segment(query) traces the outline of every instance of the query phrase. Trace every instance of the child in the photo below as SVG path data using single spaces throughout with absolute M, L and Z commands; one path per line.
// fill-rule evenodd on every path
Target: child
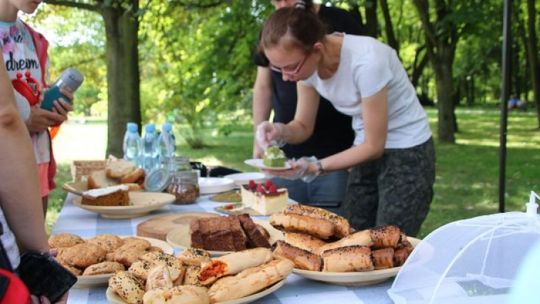
M 44 214 L 46 214 L 48 202 L 48 195 L 51 189 L 55 188 L 54 177 L 56 173 L 56 166 L 52 152 L 52 145 L 48 129 L 50 127 L 59 125 L 67 119 L 67 113 L 73 109 L 71 104 L 60 99 L 55 101 L 53 111 L 49 111 L 39 108 L 46 86 L 47 51 L 48 43 L 46 39 L 18 18 L 19 11 L 29 14 L 34 13 L 41 1 L 19 0 L 0 0 L 0 45 L 4 62 L 13 86 L 19 113 L 31 135 L 35 157 L 38 165 L 39 182 Z M 62 89 L 62 93 L 72 100 L 73 95 Z

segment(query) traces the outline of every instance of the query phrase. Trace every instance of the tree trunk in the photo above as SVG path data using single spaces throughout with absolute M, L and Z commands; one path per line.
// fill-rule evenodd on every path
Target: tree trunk
M 369 36 L 374 37 L 378 37 L 378 29 L 377 8 L 377 0 L 366 0 L 365 3 L 366 30 L 366 34 Z
M 456 120 L 454 112 L 453 87 L 452 66 L 451 61 L 445 60 L 442 55 L 434 64 L 436 83 L 438 115 L 438 131 L 439 141 L 454 143 L 455 142 Z
M 381 9 L 382 11 L 385 23 L 385 30 L 388 43 L 397 53 L 397 54 L 399 58 L 399 54 L 400 48 L 399 43 L 395 35 L 392 22 L 389 8 L 387 0 L 380 0 Z
M 107 155 L 111 154 L 121 158 L 123 154 L 122 147 L 123 135 L 126 129 L 126 122 L 135 122 L 140 125 L 141 121 L 140 102 L 140 86 L 138 56 L 138 30 L 139 22 L 136 16 L 132 13 L 138 11 L 138 0 L 132 1 L 132 12 L 129 12 L 109 7 L 105 8 L 101 11 L 105 24 L 106 38 L 108 97 L 108 124 Z
M 531 75 L 531 79 L 534 95 L 534 100 L 536 105 L 537 115 L 538 128 L 540 128 L 540 60 L 538 56 L 537 38 L 535 26 L 536 25 L 535 20 L 536 11 L 535 6 L 535 0 L 527 0 L 528 23 L 527 27 L 528 37 L 528 51 L 530 67 Z

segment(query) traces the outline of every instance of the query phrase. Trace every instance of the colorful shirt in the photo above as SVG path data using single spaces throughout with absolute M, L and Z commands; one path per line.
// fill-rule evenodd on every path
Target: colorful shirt
M 22 80 L 26 79 L 25 73 L 29 72 L 32 78 L 36 79 L 40 86 L 40 90 L 44 90 L 41 82 L 42 76 L 42 69 L 40 65 L 34 44 L 30 34 L 20 19 L 18 19 L 14 22 L 0 22 L 0 45 L 3 57 L 9 77 L 13 80 L 17 78 L 17 74 L 22 75 Z M 47 131 L 31 133 L 35 156 L 38 164 L 50 162 L 50 140 Z M 25 121 L 29 118 L 31 106 L 27 98 L 16 89 L 14 89 L 17 105 L 21 118 Z

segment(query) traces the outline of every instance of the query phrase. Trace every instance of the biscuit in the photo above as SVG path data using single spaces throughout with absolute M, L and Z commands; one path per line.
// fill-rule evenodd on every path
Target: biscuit
M 200 266 L 202 263 L 210 261 L 210 257 L 209 253 L 205 250 L 204 249 L 192 248 L 187 248 L 179 255 L 177 257 L 183 264 L 187 265 L 196 266 Z
M 50 236 L 48 240 L 48 244 L 50 248 L 56 248 L 71 247 L 78 244 L 83 243 L 84 243 L 84 240 L 80 237 L 76 235 L 69 233 L 61 233 Z
M 60 265 L 61 265 L 66 269 L 76 276 L 82 275 L 80 274 L 83 272 L 79 269 L 75 267 L 68 265 L 68 264 L 57 259 L 56 259 Z
M 150 290 L 158 288 L 173 288 L 173 282 L 170 275 L 168 268 L 165 264 L 159 264 L 152 267 L 148 273 L 146 283 L 146 290 Z
M 146 240 L 140 238 L 134 237 L 127 237 L 123 239 L 123 245 L 121 246 L 124 250 L 132 248 L 138 248 L 136 249 L 146 250 L 151 247 L 151 243 Z
M 132 274 L 127 271 L 119 271 L 109 279 L 109 287 L 121 297 L 125 302 L 130 303 L 142 303 L 145 291 L 142 283 Z
M 177 280 L 180 277 L 184 275 L 185 270 L 183 266 L 181 261 L 177 258 L 175 256 L 163 253 L 153 252 L 148 252 L 138 258 L 144 261 L 148 261 L 155 265 L 161 264 L 165 264 L 170 272 L 170 276 L 173 281 Z
M 111 260 L 122 264 L 127 267 L 130 267 L 133 263 L 137 261 L 139 257 L 146 253 L 146 251 L 141 249 L 136 248 L 129 248 L 125 250 L 121 248 L 123 248 L 123 245 L 116 250 L 112 253 L 112 257 L 109 259 Z
M 154 268 L 154 263 L 147 261 L 140 260 L 133 263 L 132 263 L 128 270 L 129 272 L 133 274 L 137 277 L 143 280 L 147 280 L 148 273 L 153 266 Z
M 94 244 L 88 243 L 82 243 L 65 249 L 61 251 L 58 255 L 58 260 L 65 261 L 68 265 L 73 266 L 80 268 L 85 268 L 91 265 L 101 262 L 105 259 L 106 255 L 106 251 L 99 246 Z
M 87 240 L 88 243 L 92 243 L 97 245 L 104 249 L 104 250 L 108 252 L 112 252 L 123 244 L 123 240 L 117 236 L 110 234 L 101 234 Z
M 114 273 L 118 271 L 122 271 L 126 269 L 125 268 L 122 264 L 116 262 L 112 262 L 106 261 L 97 264 L 91 265 L 86 268 L 83 273 L 83 275 L 91 275 L 110 274 Z

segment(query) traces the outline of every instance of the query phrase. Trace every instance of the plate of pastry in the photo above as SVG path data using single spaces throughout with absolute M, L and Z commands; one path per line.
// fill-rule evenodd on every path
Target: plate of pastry
M 349 246 L 326 251 L 320 254 L 323 262 L 322 271 L 317 271 L 304 269 L 294 268 L 293 272 L 308 279 L 324 282 L 337 285 L 350 286 L 364 286 L 376 284 L 396 276 L 402 266 L 393 267 L 396 265 L 396 254 L 405 254 L 398 249 L 390 248 L 384 248 L 376 250 L 372 250 L 366 246 Z M 421 240 L 407 236 L 407 239 L 414 248 Z M 345 261 L 344 255 L 354 257 L 351 261 Z M 399 265 L 404 264 L 405 255 Z M 360 269 L 363 271 L 351 271 Z M 376 269 L 383 266 L 385 268 Z M 300 266 L 297 263 L 296 267 Z
M 174 247 L 184 249 L 193 247 L 207 250 L 213 256 L 221 256 L 229 253 L 246 249 L 245 243 L 248 248 L 257 247 L 264 247 L 268 248 L 278 240 L 283 239 L 283 234 L 278 230 L 271 226 L 268 221 L 258 220 L 252 220 L 248 214 L 242 214 L 240 215 L 226 216 L 207 218 L 201 218 L 193 221 L 188 225 L 183 225 L 170 231 L 166 237 L 167 242 Z
M 285 161 L 283 161 L 283 165 L 279 166 L 269 166 L 265 165 L 263 159 L 249 159 L 244 161 L 245 164 L 264 170 L 268 170 L 281 171 L 287 170 L 291 168 L 290 164 Z
M 77 281 L 73 288 L 86 288 L 106 285 L 110 277 L 117 271 L 121 271 L 126 269 L 124 254 L 128 254 L 135 247 L 141 249 L 137 251 L 140 257 L 149 252 L 162 252 L 168 254 L 173 254 L 174 250 L 169 244 L 161 240 L 143 237 L 119 236 L 111 234 L 101 234 L 91 238 L 83 239 L 75 234 L 67 233 L 61 233 L 50 236 L 49 241 L 49 247 L 58 249 L 58 254 L 56 258 L 63 266 L 77 276 Z M 55 246 L 63 246 L 58 248 Z
M 130 271 L 117 272 L 110 280 L 106 295 L 110 303 L 138 303 L 142 302 L 163 303 L 167 298 L 167 302 L 196 304 L 203 303 L 240 304 L 253 302 L 273 292 L 282 286 L 294 267 L 293 263 L 284 259 L 274 258 L 270 249 L 266 248 L 256 248 L 233 253 L 207 261 L 198 267 L 195 285 L 187 269 L 183 281 L 178 281 L 175 287 L 165 272 L 159 271 L 162 266 L 158 265 L 150 269 L 148 273 L 145 286 L 143 286 L 137 277 Z M 216 267 L 216 265 L 224 265 L 224 267 Z M 196 283 L 204 286 L 195 286 Z
M 89 211 L 97 213 L 106 218 L 118 219 L 138 217 L 169 204 L 173 203 L 176 199 L 174 195 L 166 193 L 146 192 L 128 192 L 128 187 L 124 185 L 120 185 L 97 189 L 90 190 L 83 192 L 82 196 L 73 199 L 73 205 Z

